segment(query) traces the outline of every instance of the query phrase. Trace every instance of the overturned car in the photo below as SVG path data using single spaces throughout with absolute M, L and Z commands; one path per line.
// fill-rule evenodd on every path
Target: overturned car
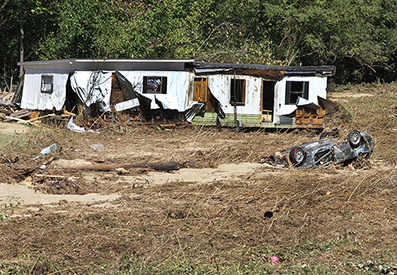
M 345 140 L 341 144 L 339 138 L 322 139 L 315 141 L 288 148 L 280 152 L 278 152 L 273 156 L 267 159 L 273 164 L 282 165 L 288 164 L 295 167 L 304 168 L 315 167 L 321 165 L 326 165 L 332 163 L 343 164 L 347 164 L 353 161 L 359 157 L 362 157 L 368 159 L 372 153 L 374 148 L 374 141 L 371 135 L 363 131 L 357 130 L 351 130 Z

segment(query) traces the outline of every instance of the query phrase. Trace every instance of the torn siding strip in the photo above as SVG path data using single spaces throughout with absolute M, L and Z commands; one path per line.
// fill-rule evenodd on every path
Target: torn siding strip
M 190 123 L 194 119 L 196 115 L 203 117 L 205 112 L 205 103 L 195 103 L 189 108 L 185 111 L 185 116 L 186 120 Z
M 296 106 L 301 107 L 311 108 L 317 110 L 317 109 L 321 109 L 321 106 L 320 106 L 314 102 L 312 102 L 306 99 L 299 96 L 298 95 L 297 103 L 296 101 Z
M 194 70 L 196 75 L 203 74 L 212 74 L 226 72 L 230 72 L 234 69 L 230 68 L 215 68 L 217 69 L 209 68 L 201 69 L 195 68 Z
M 121 111 L 134 108 L 135 107 L 140 106 L 138 98 L 134 98 L 134 99 L 129 100 L 115 104 L 115 110 L 119 112 L 120 111 Z

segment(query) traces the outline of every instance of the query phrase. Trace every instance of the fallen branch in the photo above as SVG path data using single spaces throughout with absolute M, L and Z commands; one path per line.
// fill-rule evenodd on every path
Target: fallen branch
M 128 169 L 137 168 L 150 168 L 156 170 L 168 171 L 171 170 L 177 170 L 181 167 L 179 162 L 170 162 L 168 163 L 146 163 L 124 164 L 113 164 L 109 165 L 103 164 L 84 166 L 80 166 L 67 168 L 67 169 L 76 170 L 88 170 L 105 171 L 109 171 L 114 170 L 120 168 Z
M 37 177 L 52 178 L 67 178 L 68 176 L 57 175 L 53 175 L 39 174 L 37 174 L 33 175 Z

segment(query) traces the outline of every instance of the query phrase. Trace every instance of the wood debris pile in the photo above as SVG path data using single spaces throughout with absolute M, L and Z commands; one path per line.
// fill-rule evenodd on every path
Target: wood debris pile
M 35 125 L 40 124 L 44 121 L 47 123 L 54 123 L 58 125 L 62 124 L 63 125 L 67 123 L 71 116 L 76 116 L 75 114 L 67 111 L 63 110 L 59 112 L 45 111 L 39 112 L 41 111 L 31 111 L 27 109 L 15 110 L 13 111 L 9 110 L 7 111 L 0 109 L 0 121 L 8 122 L 15 121 L 20 124 L 24 124 Z

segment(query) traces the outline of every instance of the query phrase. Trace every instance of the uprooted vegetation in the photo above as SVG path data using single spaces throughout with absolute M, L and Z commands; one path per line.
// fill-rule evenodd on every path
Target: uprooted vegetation
M 140 274 L 164 273 L 169 274 L 193 273 L 202 274 L 238 274 L 309 273 L 314 274 L 376 272 L 388 273 L 397 272 L 396 235 L 397 208 L 396 133 L 396 107 L 390 103 L 390 92 L 396 89 L 394 84 L 347 87 L 330 95 L 352 116 L 334 112 L 328 116 L 327 128 L 338 126 L 343 137 L 354 127 L 372 134 L 375 140 L 375 151 L 369 160 L 354 162 L 346 167 L 332 165 L 309 169 L 279 168 L 262 163 L 263 158 L 281 149 L 316 139 L 318 134 L 310 131 L 270 131 L 256 130 L 236 132 L 232 129 L 189 127 L 162 130 L 146 126 L 138 127 L 119 125 L 106 129 L 99 134 L 81 134 L 62 129 L 35 128 L 23 135 L 17 135 L 1 151 L 0 181 L 12 184 L 28 184 L 39 193 L 54 194 L 119 194 L 118 199 L 105 202 L 76 203 L 66 198 L 54 204 L 20 205 L 17 198 L 5 200 L 0 209 L 0 271 L 9 274 L 85 274 L 89 273 Z M 182 170 L 165 172 L 142 168 L 129 170 L 91 171 L 67 169 L 77 165 L 139 163 L 149 162 L 180 162 Z M 57 150 L 34 161 L 43 148 L 53 143 L 57 143 Z M 272 265 L 270 256 L 277 256 L 280 261 L 278 265 Z M 91 148 L 92 144 L 102 144 L 104 148 L 96 151 Z M 273 211 L 272 219 L 263 219 L 266 211 Z M 45 163 L 45 169 L 38 168 Z

